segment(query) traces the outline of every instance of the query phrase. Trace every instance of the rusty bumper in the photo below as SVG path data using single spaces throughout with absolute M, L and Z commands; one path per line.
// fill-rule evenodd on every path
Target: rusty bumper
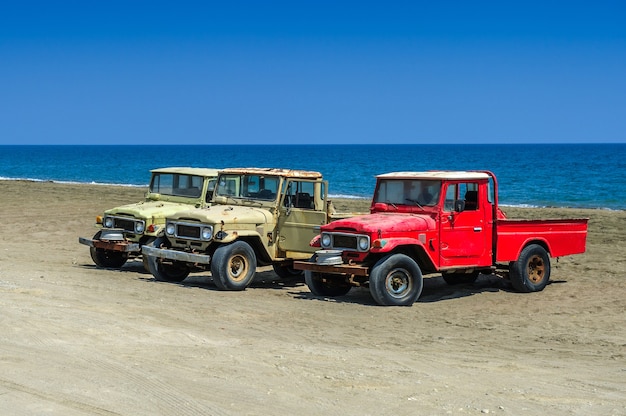
M 360 276 L 369 276 L 369 269 L 363 266 L 347 264 L 335 265 L 322 265 L 305 261 L 293 261 L 293 268 L 299 270 L 307 270 L 321 273 L 336 274 L 344 274 Z
M 96 240 L 80 237 L 78 238 L 79 243 L 87 246 L 92 247 L 109 251 L 130 252 L 141 252 L 141 247 L 139 243 L 133 243 L 125 241 L 112 241 Z
M 145 255 L 162 259 L 198 264 L 210 264 L 211 260 L 211 255 L 190 253 L 176 250 L 166 249 L 148 246 L 142 246 L 142 253 Z

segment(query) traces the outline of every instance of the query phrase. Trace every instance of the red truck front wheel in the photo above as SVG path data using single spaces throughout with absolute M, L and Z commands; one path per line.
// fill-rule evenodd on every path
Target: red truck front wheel
M 411 258 L 403 254 L 393 254 L 383 258 L 376 263 L 372 269 L 370 276 L 370 292 L 375 301 L 379 304 L 389 306 L 411 306 L 418 298 L 422 291 L 423 285 L 423 279 L 421 271 L 416 262 Z

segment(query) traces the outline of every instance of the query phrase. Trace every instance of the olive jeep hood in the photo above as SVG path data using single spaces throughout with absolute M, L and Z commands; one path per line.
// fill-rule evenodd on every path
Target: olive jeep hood
M 125 215 L 143 219 L 154 218 L 163 218 L 173 214 L 182 210 L 195 209 L 194 205 L 182 203 L 163 201 L 144 201 L 142 202 L 125 205 L 110 209 L 105 211 L 105 215 Z
M 426 214 L 402 213 L 376 213 L 374 214 L 368 214 L 335 221 L 321 227 L 321 231 L 334 232 L 340 232 L 375 233 L 380 231 L 384 233 L 422 231 L 431 230 L 436 228 L 436 222 L 431 216 Z

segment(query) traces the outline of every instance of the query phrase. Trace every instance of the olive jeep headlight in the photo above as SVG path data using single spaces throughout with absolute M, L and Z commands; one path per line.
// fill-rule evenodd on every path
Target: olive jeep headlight
M 139 234 L 143 234 L 145 230 L 145 222 L 143 221 L 136 221 L 134 227 L 135 233 Z
M 167 235 L 174 235 L 175 233 L 176 227 L 174 223 L 167 223 L 166 226 L 165 231 Z
M 358 239 L 358 246 L 359 250 L 363 251 L 367 251 L 369 248 L 369 237 L 365 236 L 360 236 Z
M 213 234 L 213 227 L 211 226 L 207 226 L 202 228 L 201 237 L 204 240 L 209 240 L 212 238 Z
M 105 217 L 103 222 L 103 226 L 106 228 L 113 228 L 114 224 L 114 219 L 111 217 Z
M 321 236 L 321 246 L 325 248 L 331 247 L 332 239 L 330 235 L 330 234 L 323 233 Z

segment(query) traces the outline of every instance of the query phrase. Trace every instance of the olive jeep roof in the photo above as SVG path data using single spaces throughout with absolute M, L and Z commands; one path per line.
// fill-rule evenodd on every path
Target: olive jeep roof
M 159 168 L 151 170 L 152 173 L 158 172 L 159 173 L 168 173 L 187 174 L 208 177 L 217 177 L 219 170 L 217 169 L 204 168 L 186 167 L 167 167 L 163 168 Z
M 415 179 L 444 180 L 462 180 L 467 179 L 471 180 L 484 179 L 488 179 L 491 177 L 489 173 L 482 171 L 423 171 L 419 172 L 391 172 L 375 176 L 379 178 Z
M 280 176 L 294 178 L 298 178 L 315 179 L 322 178 L 321 172 L 288 169 L 274 168 L 227 168 L 220 170 L 220 173 L 233 174 L 250 174 L 267 175 Z

